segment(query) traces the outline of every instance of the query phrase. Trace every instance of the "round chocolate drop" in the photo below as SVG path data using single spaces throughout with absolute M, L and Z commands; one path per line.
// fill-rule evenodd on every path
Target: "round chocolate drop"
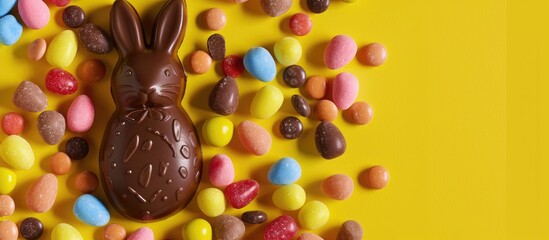
M 65 153 L 73 160 L 79 160 L 84 159 L 87 155 L 89 151 L 89 147 L 87 141 L 84 139 L 80 137 L 74 137 L 70 139 L 66 142 L 65 149 Z
M 291 65 L 291 66 L 286 67 L 283 73 L 283 79 L 286 84 L 290 87 L 292 88 L 296 88 L 300 87 L 304 85 L 306 81 L 306 73 L 304 69 L 301 66 L 297 65 Z
M 262 211 L 246 211 L 248 212 L 244 212 L 241 216 L 241 218 L 245 223 L 252 224 L 261 224 L 267 221 L 268 218 L 266 213 Z
M 310 115 L 311 111 L 310 106 L 307 102 L 304 97 L 301 96 L 296 94 L 291 97 L 291 101 L 292 105 L 297 112 L 302 116 L 304 117 L 308 117 Z
M 302 134 L 303 128 L 303 124 L 298 118 L 291 116 L 283 119 L 280 124 L 280 132 L 282 136 L 288 139 L 294 139 L 299 138 Z
M 62 17 L 63 21 L 68 27 L 73 28 L 77 28 L 81 26 L 85 23 L 85 13 L 81 7 L 73 5 L 64 9 Z
M 43 223 L 38 219 L 33 217 L 28 217 L 21 222 L 20 229 L 20 234 L 24 239 L 31 240 L 35 240 L 40 238 L 43 233 L 44 229 Z
M 321 13 L 327 10 L 329 6 L 330 2 L 330 0 L 307 0 L 307 6 L 311 12 L 316 13 Z

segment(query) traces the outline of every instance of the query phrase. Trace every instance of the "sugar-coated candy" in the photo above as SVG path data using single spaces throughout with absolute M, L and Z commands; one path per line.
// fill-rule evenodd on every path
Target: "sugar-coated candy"
M 141 227 L 131 234 L 126 240 L 154 240 L 154 232 L 148 227 Z
M 310 11 L 314 13 L 320 13 L 325 12 L 328 8 L 330 4 L 330 0 L 307 0 L 307 6 Z
M 25 80 L 20 83 L 16 89 L 12 98 L 12 102 L 13 102 L 15 106 L 24 111 L 33 112 L 38 112 L 42 111 L 46 108 L 48 103 L 47 98 L 44 92 L 34 83 L 30 81 Z
M 42 222 L 38 219 L 33 217 L 28 217 L 21 222 L 20 229 L 20 233 L 23 238 L 27 240 L 38 240 L 42 235 L 44 231 L 44 226 Z
M 258 182 L 250 179 L 246 179 L 232 183 L 225 188 L 225 196 L 230 206 L 234 208 L 239 209 L 244 207 L 250 203 L 257 195 L 259 191 L 260 186 Z
M 65 145 L 65 153 L 73 160 L 80 160 L 84 159 L 87 155 L 89 151 L 89 146 L 87 142 L 84 138 L 78 137 L 73 137 L 68 140 L 67 141 Z
M 63 152 L 58 152 L 54 154 L 49 158 L 50 162 L 50 166 L 51 172 L 57 175 L 62 175 L 66 174 L 70 171 L 72 164 L 70 157 L 65 153 Z
M 347 72 L 343 72 L 338 74 L 333 81 L 332 86 L 332 97 L 333 101 L 338 108 L 344 110 L 348 109 L 352 105 L 356 99 L 358 95 L 359 83 L 357 78 L 352 74 Z
M 225 13 L 222 9 L 218 8 L 211 8 L 204 13 L 204 20 L 207 28 L 211 30 L 217 31 L 223 29 L 227 22 L 227 17 Z
M 106 54 L 112 51 L 114 46 L 111 38 L 109 34 L 103 29 L 99 26 L 95 24 L 91 23 L 85 23 L 79 30 L 79 38 L 83 48 L 88 51 L 93 53 L 100 54 Z
M 251 103 L 250 110 L 251 115 L 256 118 L 263 119 L 269 118 L 273 115 L 279 110 L 282 105 L 284 98 L 283 94 L 281 90 L 275 86 L 271 85 L 266 85 L 259 90 L 254 96 Z
M 74 93 L 78 88 L 78 83 L 75 77 L 71 73 L 60 68 L 54 68 L 49 70 L 45 78 L 45 83 L 46 87 L 50 92 L 61 95 L 66 95 Z
M 32 148 L 30 144 L 23 138 L 17 135 L 10 135 L 3 140 L 0 144 L 0 158 L 9 165 L 15 169 L 25 170 L 30 169 L 34 165 L 35 159 L 34 153 Z
M 182 234 L 183 240 L 211 240 L 212 238 L 212 228 L 210 224 L 206 220 L 199 218 L 197 218 L 192 220 L 186 224 L 185 225 L 182 230 Z
M 9 220 L 4 220 L 0 221 L 0 239 L 5 240 L 17 240 L 18 234 L 18 232 L 17 225 L 13 222 Z
M 305 203 L 306 199 L 306 193 L 304 189 L 300 185 L 294 184 L 290 184 L 277 188 L 272 196 L 272 200 L 275 206 L 283 210 L 288 211 L 292 211 L 300 209 Z
M 50 173 L 46 173 L 35 181 L 30 187 L 26 194 L 26 198 L 25 199 L 27 207 L 34 212 L 41 213 L 49 211 L 55 202 L 58 191 L 58 181 L 55 175 Z
M 257 210 L 255 211 L 250 211 L 244 212 L 241 216 L 242 221 L 249 224 L 261 224 L 267 221 L 268 219 L 268 217 L 266 213 L 262 211 Z
M 292 88 L 296 88 L 300 87 L 304 85 L 306 81 L 306 73 L 304 69 L 301 66 L 297 65 L 292 65 L 287 67 L 286 67 L 283 73 L 283 80 L 286 84 L 287 85 Z
M 303 36 L 308 34 L 311 31 L 312 27 L 312 22 L 310 18 L 307 14 L 303 13 L 296 13 L 290 18 L 289 27 L 292 32 L 293 33 L 299 36 Z
M 280 122 L 279 129 L 280 133 L 284 138 L 289 139 L 294 139 L 299 138 L 302 134 L 303 129 L 303 125 L 301 121 L 297 118 L 292 116 L 290 116 L 285 118 Z
M 215 112 L 221 115 L 229 115 L 235 112 L 238 106 L 239 100 L 239 91 L 238 86 L 234 78 L 227 76 L 218 81 L 210 93 L 209 97 L 208 102 L 209 107 Z
M 274 46 L 274 52 L 275 56 L 279 63 L 285 66 L 296 64 L 300 60 L 302 53 L 302 49 L 301 45 L 297 39 L 290 37 L 284 37 L 276 42 Z
M 303 96 L 295 94 L 291 98 L 291 102 L 293 107 L 300 115 L 304 117 L 308 117 L 310 114 L 311 110 L 309 105 Z
M 52 40 L 49 45 L 46 52 L 46 58 L 47 62 L 53 66 L 62 68 L 67 67 L 72 63 L 76 55 L 78 47 L 78 43 L 76 35 L 72 30 L 64 30 L 56 35 Z
M 101 80 L 105 77 L 106 73 L 106 67 L 104 63 L 100 60 L 96 59 L 90 59 L 85 61 L 80 64 L 77 70 L 77 75 L 79 79 L 87 82 L 97 82 Z
M 371 66 L 379 66 L 385 63 L 385 62 L 387 58 L 387 52 L 384 46 L 380 43 L 372 43 L 360 49 L 357 55 L 358 60 L 362 63 Z
M 235 171 L 233 163 L 231 159 L 227 155 L 223 154 L 217 154 L 211 159 L 209 167 L 209 179 L 210 183 L 216 187 L 225 187 L 232 183 L 235 177 Z
M 5 134 L 10 135 L 17 135 L 22 133 L 24 129 L 24 119 L 19 113 L 13 112 L 12 112 L 5 114 L 2 118 L 1 123 L 1 127 Z
M 309 77 L 304 86 L 305 87 L 305 91 L 308 95 L 310 97 L 314 99 L 321 99 L 325 96 L 327 87 L 327 81 L 326 77 L 325 77 L 317 75 Z
M 253 76 L 261 81 L 265 82 L 269 82 L 275 79 L 276 73 L 276 64 L 272 56 L 265 48 L 259 47 L 254 47 L 248 51 L 244 57 L 243 62 L 246 70 Z
M 23 27 L 17 20 L 13 15 L 9 14 L 4 16 L 0 17 L 0 44 L 7 45 L 5 46 L 10 46 L 14 44 L 19 40 L 21 36 L 23 31 Z
M 283 215 L 278 217 L 268 224 L 264 231 L 264 240 L 273 240 L 288 239 L 292 239 L 296 236 L 299 229 L 295 220 L 291 216 Z
M 76 98 L 72 102 L 67 113 L 67 128 L 72 131 L 77 133 L 81 133 L 86 132 L 91 128 L 94 121 L 95 113 L 94 105 L 91 99 L 86 95 L 81 95 Z
M 353 220 L 349 220 L 345 222 L 344 222 L 341 227 L 338 233 L 336 240 L 362 240 L 363 234 L 363 230 L 360 224 L 357 222 Z
M 324 194 L 325 195 L 330 198 L 338 200 L 344 200 L 348 198 L 352 195 L 354 187 L 354 183 L 352 179 L 348 175 L 342 174 L 336 174 L 328 177 L 322 181 L 321 185 L 321 189 Z
M 338 109 L 336 105 L 336 104 L 329 100 L 323 99 L 319 101 L 318 101 L 315 106 L 315 114 L 318 120 L 321 121 L 326 121 L 330 122 L 334 121 L 337 117 L 338 113 Z
M 230 55 L 230 56 L 225 57 L 222 63 L 222 67 L 223 73 L 227 76 L 234 78 L 236 78 L 240 76 L 245 69 L 243 62 L 243 58 L 239 56 L 234 55 Z
M 58 7 L 63 7 L 68 5 L 71 1 L 72 0 L 47 0 L 51 3 L 57 6 Z
M 0 1 L 0 16 L 3 16 L 7 14 L 14 6 L 16 2 L 16 0 L 4 0 Z
M 354 102 L 349 108 L 344 111 L 343 112 L 343 117 L 350 123 L 362 125 L 367 124 L 372 120 L 373 116 L 373 110 L 369 104 L 365 102 Z
M 92 195 L 88 194 L 84 194 L 77 198 L 74 204 L 73 209 L 73 213 L 77 219 L 89 225 L 98 227 L 106 225 L 110 220 L 110 214 L 108 210 L 102 202 Z
M 215 217 L 221 215 L 225 210 L 225 202 L 224 193 L 220 190 L 216 188 L 205 188 L 198 193 L 197 200 L 198 205 L 201 211 L 207 216 L 211 217 Z
M 324 240 L 323 238 L 313 233 L 309 233 L 308 232 L 301 234 L 298 238 L 297 240 Z
M 262 7 L 266 14 L 272 17 L 275 17 L 283 14 L 288 11 L 291 8 L 293 0 L 260 0 L 260 3 Z
M 331 69 L 338 69 L 346 65 L 355 57 L 357 50 L 357 45 L 355 41 L 349 36 L 345 35 L 338 35 L 331 39 L 326 48 L 324 54 L 324 62 L 327 67 Z
M 82 26 L 85 22 L 86 16 L 84 11 L 81 7 L 74 5 L 68 7 L 63 10 L 62 19 L 66 26 L 70 27 L 71 28 L 77 28 Z
M 300 165 L 295 159 L 288 157 L 279 159 L 276 163 L 274 163 L 271 167 L 268 172 L 268 179 L 272 184 L 279 185 L 285 185 L 293 183 L 300 179 L 302 172 Z
M 213 34 L 208 38 L 207 43 L 208 51 L 213 61 L 222 61 L 225 57 L 226 51 L 225 40 L 223 36 L 219 34 L 215 33 L 217 34 Z
M 239 240 L 243 238 L 245 231 L 245 225 L 241 220 L 236 217 L 229 215 L 224 214 L 214 218 L 213 223 L 213 229 L 217 240 Z
M 66 125 L 65 119 L 62 114 L 52 110 L 48 110 L 43 112 L 38 116 L 38 120 L 37 125 L 39 133 L 43 139 L 47 144 L 54 145 L 60 142 L 62 138 L 65 133 Z
M 99 182 L 98 178 L 95 173 L 86 170 L 81 172 L 76 176 L 74 182 L 75 189 L 82 193 L 87 194 L 94 192 L 97 188 L 99 184 Z
M 204 138 L 207 143 L 213 146 L 220 147 L 227 145 L 231 141 L 233 134 L 234 126 L 231 120 L 225 117 L 216 117 L 208 119 L 205 122 L 202 129 L 202 133 Z
M 345 139 L 343 135 L 337 127 L 333 123 L 329 122 L 320 122 L 315 131 L 315 144 L 318 151 L 324 159 L 332 159 L 341 156 L 345 152 L 346 148 L 346 143 Z
M 330 213 L 328 207 L 323 203 L 319 201 L 315 200 L 307 203 L 300 209 L 298 216 L 300 226 L 306 229 L 313 230 L 317 229 L 325 225 L 329 218 Z
M 9 194 L 15 188 L 17 181 L 17 176 L 14 171 L 8 168 L 2 167 L 0 167 L 0 182 L 2 183 L 0 186 L 0 195 Z
M 40 29 L 45 27 L 48 23 L 50 19 L 50 11 L 47 5 L 44 1 L 40 0 L 18 0 L 18 8 L 19 14 L 22 20 L 29 28 L 34 29 Z
M 387 170 L 383 166 L 377 165 L 369 168 L 362 172 L 359 176 L 359 183 L 370 189 L 381 189 L 385 187 L 388 183 L 390 178 L 390 176 Z
M 35 61 L 41 60 L 46 51 L 47 47 L 47 45 L 46 41 L 42 38 L 38 38 L 33 41 L 29 46 L 27 50 L 27 55 L 30 60 Z
M 212 59 L 209 54 L 201 50 L 196 50 L 198 51 L 193 52 L 190 57 L 190 63 L 191 69 L 194 73 L 201 74 L 206 73 L 211 67 L 212 63 Z
M 15 209 L 15 203 L 11 196 L 7 195 L 0 195 L 0 217 L 2 217 L 11 216 L 13 213 Z
M 270 150 L 272 143 L 272 137 L 266 129 L 259 125 L 249 120 L 245 120 L 237 126 L 237 134 L 240 141 L 243 146 L 251 153 L 255 155 L 260 156 L 264 155 Z
M 126 234 L 127 234 L 126 230 L 122 225 L 113 223 L 112 224 L 108 224 L 104 229 L 104 235 L 103 233 L 104 240 L 123 240 L 126 238 Z

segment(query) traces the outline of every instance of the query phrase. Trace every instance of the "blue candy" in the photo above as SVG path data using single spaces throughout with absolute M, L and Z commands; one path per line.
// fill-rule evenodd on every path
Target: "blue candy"
M 256 78 L 264 82 L 269 82 L 275 79 L 276 73 L 276 64 L 272 56 L 265 48 L 260 47 L 256 47 L 249 50 L 246 54 L 243 61 L 245 66 L 246 70 Z
M 7 14 L 14 6 L 16 2 L 16 0 L 1 0 L 0 3 L 0 16 L 3 16 Z
M 89 225 L 98 227 L 106 225 L 110 220 L 110 214 L 105 205 L 94 196 L 89 194 L 86 194 L 79 197 L 76 201 L 74 205 L 73 212 L 77 219 Z
M 272 184 L 281 185 L 285 185 L 293 183 L 297 181 L 301 176 L 302 171 L 300 166 L 298 162 L 294 159 L 289 157 L 285 157 L 277 161 L 270 169 L 268 173 L 268 179 Z
M 5 46 L 10 46 L 14 44 L 14 43 L 18 41 L 22 34 L 23 29 L 22 25 L 18 22 L 14 16 L 10 14 L 9 14 L 0 18 L 0 44 L 7 45 Z M 0 0 L 3 1 L 5 0 Z

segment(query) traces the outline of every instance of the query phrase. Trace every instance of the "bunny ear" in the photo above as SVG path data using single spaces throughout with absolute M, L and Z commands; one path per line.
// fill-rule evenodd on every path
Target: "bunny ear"
M 166 51 L 172 54 L 176 53 L 183 40 L 186 21 L 186 9 L 184 0 L 168 0 L 159 13 L 155 22 L 151 44 L 156 51 Z
M 113 4 L 111 12 L 111 17 L 110 21 L 111 33 L 113 36 L 115 44 L 120 54 L 124 57 L 130 53 L 143 50 L 145 45 L 143 28 L 138 14 L 132 5 L 125 0 L 116 0 Z

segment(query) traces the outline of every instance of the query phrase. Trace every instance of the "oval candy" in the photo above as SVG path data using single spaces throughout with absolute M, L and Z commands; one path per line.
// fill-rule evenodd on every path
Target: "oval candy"
M 229 115 L 235 112 L 238 106 L 239 100 L 239 90 L 236 82 L 234 78 L 227 76 L 217 82 L 210 94 L 208 103 L 210 108 L 215 112 L 222 115 Z
M 304 117 L 308 117 L 309 116 L 311 112 L 310 105 L 309 105 L 304 97 L 296 94 L 291 97 L 291 102 L 293 107 L 300 115 Z
M 275 190 L 272 196 L 272 200 L 275 206 L 283 210 L 288 211 L 292 211 L 300 209 L 305 203 L 306 199 L 306 193 L 304 189 L 300 185 L 296 184 L 288 184 L 290 185 L 285 185 Z
M 284 97 L 282 91 L 278 88 L 274 86 L 270 85 L 266 85 L 259 90 L 254 96 L 251 103 L 250 110 L 251 115 L 256 118 L 263 119 L 269 118 L 273 115 L 279 110 L 283 103 Z
M 0 195 L 0 217 L 3 217 L 10 216 L 14 213 L 15 207 L 15 203 L 13 199 L 8 195 Z
M 183 240 L 211 240 L 212 238 L 212 227 L 206 220 L 199 218 L 192 220 L 183 227 L 182 232 Z
M 113 223 L 108 225 L 104 228 L 104 240 L 123 240 L 126 238 L 126 234 L 127 234 L 126 230 L 122 225 Z
M 216 187 L 220 188 L 225 187 L 232 183 L 235 177 L 235 171 L 233 163 L 231 159 L 227 155 L 223 154 L 217 154 L 211 159 L 209 167 L 209 181 Z
M 260 3 L 262 7 L 266 14 L 272 17 L 275 17 L 283 14 L 288 11 L 291 8 L 293 0 L 260 0 Z
M 25 201 L 28 208 L 34 212 L 41 213 L 49 211 L 55 202 L 58 190 L 58 182 L 56 176 L 50 173 L 47 173 L 42 176 L 33 183 L 27 192 Z
M 113 50 L 113 43 L 110 37 L 106 31 L 99 26 L 95 24 L 91 23 L 85 23 L 79 30 L 79 38 L 83 48 L 88 51 L 93 53 L 100 54 L 107 54 Z
M 241 216 L 242 221 L 249 224 L 261 224 L 267 221 L 268 218 L 266 213 L 262 211 L 246 211 L 248 212 L 244 212 Z
M 2 167 L 0 167 L 0 182 L 2 183 L 0 186 L 0 195 L 9 194 L 12 192 L 15 187 L 17 182 L 17 176 L 14 171 L 8 168 Z
M 77 219 L 89 225 L 97 227 L 106 225 L 110 219 L 110 214 L 108 210 L 102 202 L 92 195 L 88 194 L 84 194 L 76 199 L 73 209 L 73 213 Z
M 0 221 L 0 239 L 5 240 L 17 240 L 18 234 L 18 230 L 17 225 L 13 222 L 9 220 L 2 220 L 4 221 Z
M 138 229 L 127 238 L 126 240 L 154 240 L 154 234 L 152 230 L 148 227 L 142 227 Z
M 253 76 L 261 81 L 265 82 L 269 82 L 275 79 L 276 73 L 276 64 L 272 56 L 265 48 L 260 47 L 256 47 L 249 50 L 244 57 L 244 61 L 243 59 L 245 69 Z
M 30 81 L 25 80 L 18 85 L 12 98 L 12 102 L 13 102 L 15 106 L 24 111 L 33 112 L 38 112 L 42 111 L 47 107 L 48 101 L 45 93 L 41 90 L 39 86 Z
M 325 225 L 329 218 L 330 213 L 328 207 L 323 203 L 319 201 L 315 200 L 307 203 L 301 208 L 298 215 L 298 219 L 301 227 L 306 229 L 313 230 L 317 229 Z
M 355 41 L 350 37 L 346 35 L 338 35 L 331 39 L 326 48 L 324 54 L 324 62 L 327 67 L 331 69 L 338 69 L 346 65 L 355 57 L 357 50 L 357 45 Z
M 198 205 L 200 209 L 206 216 L 211 217 L 215 217 L 221 215 L 225 210 L 225 202 L 224 193 L 220 190 L 216 188 L 205 188 L 198 193 L 197 200 Z
M 353 220 L 349 220 L 345 222 L 344 222 L 341 227 L 339 231 L 336 239 L 339 240 L 362 240 L 363 238 L 363 230 L 360 224 L 357 222 Z
M 204 139 L 207 143 L 213 146 L 220 147 L 226 146 L 231 140 L 233 136 L 234 126 L 231 120 L 225 117 L 216 117 L 206 120 L 203 126 L 202 131 Z
M 221 35 L 217 33 L 212 35 L 208 38 L 207 43 L 208 51 L 213 61 L 222 61 L 225 57 L 226 50 L 225 41 L 224 37 Z
M 16 43 L 21 37 L 23 31 L 23 27 L 17 20 L 13 15 L 9 14 L 4 16 L 0 17 L 0 44 L 7 45 L 5 46 L 10 46 Z
M 288 157 L 280 159 L 272 165 L 268 172 L 268 179 L 270 183 L 277 185 L 285 185 L 293 183 L 300 179 L 302 172 L 300 165 L 295 159 Z
M 71 104 L 67 113 L 67 125 L 68 129 L 74 132 L 79 133 L 87 132 L 92 126 L 94 121 L 95 112 L 93 103 L 90 98 L 86 95 L 81 95 L 74 99 L 74 100 Z
M 51 236 L 51 240 L 83 240 L 83 238 L 79 231 L 77 229 L 70 225 L 65 223 L 59 223 L 52 229 Z
M 47 47 L 47 45 L 46 41 L 42 38 L 38 38 L 31 43 L 28 48 L 27 55 L 29 59 L 33 61 L 37 61 L 41 59 L 44 55 L 46 51 Z
M 266 154 L 270 149 L 272 144 L 272 140 L 271 136 L 267 130 L 261 126 L 251 121 L 246 120 L 237 125 L 237 134 L 240 141 L 243 146 L 251 153 L 257 156 L 261 156 Z
M 317 127 L 315 133 L 315 138 L 316 148 L 323 158 L 328 159 L 332 159 L 341 156 L 345 152 L 346 148 L 346 142 L 344 137 L 340 131 L 333 123 L 329 122 L 321 122 Z
M 218 240 L 239 240 L 243 238 L 245 231 L 245 225 L 241 220 L 236 217 L 229 215 L 224 214 L 214 218 L 213 223 L 213 229 L 216 236 Z
M 47 62 L 53 66 L 62 68 L 67 67 L 72 63 L 76 55 L 78 47 L 78 43 L 76 35 L 72 30 L 64 30 L 55 36 L 50 43 L 46 53 L 46 58 Z
M 0 144 L 0 158 L 9 165 L 15 169 L 26 170 L 32 168 L 35 162 L 35 158 L 33 150 L 28 142 L 23 138 L 18 135 L 10 135 L 3 140 Z
M 289 66 L 297 63 L 300 59 L 302 55 L 302 49 L 301 45 L 297 39 L 290 37 L 286 37 L 277 41 L 274 46 L 274 52 L 275 56 L 279 63 L 285 66 Z
M 39 133 L 43 139 L 47 144 L 54 145 L 60 142 L 62 138 L 65 133 L 66 124 L 65 123 L 65 119 L 62 114 L 52 110 L 48 110 L 43 112 L 39 115 L 37 125 Z
M 338 108 L 344 110 L 348 109 L 352 105 L 356 99 L 358 95 L 359 83 L 357 78 L 352 74 L 347 72 L 343 72 L 338 74 L 333 81 L 332 88 L 332 97 L 333 101 Z
M 18 0 L 18 8 L 19 14 L 22 20 L 29 28 L 34 29 L 40 29 L 45 27 L 48 23 L 50 19 L 50 11 L 47 5 L 44 1 L 40 0 Z

